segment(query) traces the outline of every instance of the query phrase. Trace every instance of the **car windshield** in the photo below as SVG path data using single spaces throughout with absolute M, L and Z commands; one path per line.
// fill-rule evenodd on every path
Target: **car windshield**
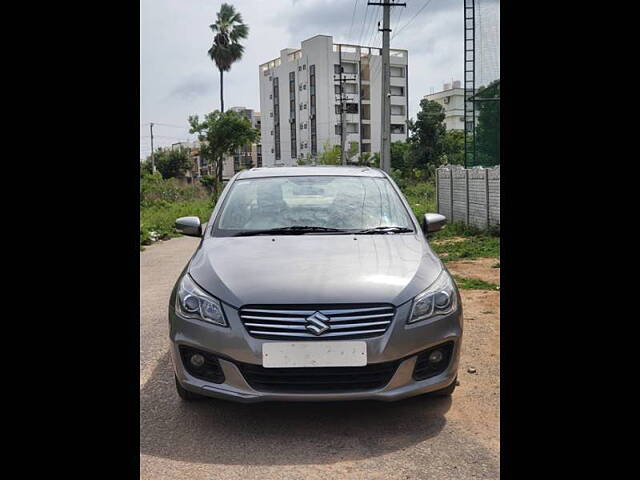
M 246 179 L 235 181 L 225 201 L 214 230 L 214 235 L 221 236 L 260 234 L 279 229 L 280 233 L 321 234 L 346 232 L 381 233 L 397 233 L 413 231 L 413 226 L 408 213 L 390 182 L 385 178 L 337 176 L 292 176 Z M 399 227 L 394 229 L 383 229 L 379 227 Z

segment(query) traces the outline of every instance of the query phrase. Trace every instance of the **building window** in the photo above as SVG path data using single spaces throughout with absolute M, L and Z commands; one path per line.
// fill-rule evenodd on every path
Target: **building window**
M 352 75 L 357 73 L 357 65 L 356 63 L 348 62 L 344 62 L 342 63 L 343 73 L 348 74 L 352 74 Z
M 335 113 L 336 115 L 340 115 L 341 113 L 341 107 L 338 103 L 336 106 L 335 104 Z
M 347 123 L 347 133 L 358 133 L 358 123 Z
M 340 74 L 341 72 L 341 68 L 339 64 L 334 64 L 334 73 L 336 74 Z
M 391 115 L 405 115 L 405 106 L 403 105 L 391 105 Z
M 342 132 L 341 126 L 340 124 L 336 124 L 335 127 L 335 134 L 337 135 L 341 135 L 341 130 Z
M 343 87 L 343 92 L 349 94 L 356 94 L 357 92 L 356 84 L 354 83 L 345 83 Z
M 302 66 L 303 70 L 306 70 L 306 64 L 305 64 Z
M 346 103 L 346 113 L 357 114 L 358 112 L 358 104 L 356 103 Z
M 393 96 L 404 96 L 404 87 L 398 86 L 391 86 L 390 89 L 390 94 Z
M 390 69 L 390 76 L 393 77 L 404 77 L 404 69 L 403 67 L 391 66 Z
M 394 134 L 404 134 L 405 132 L 405 125 L 401 124 L 391 124 L 391 133 Z
M 302 67 L 300 66 L 298 66 L 298 71 L 301 71 L 302 69 Z

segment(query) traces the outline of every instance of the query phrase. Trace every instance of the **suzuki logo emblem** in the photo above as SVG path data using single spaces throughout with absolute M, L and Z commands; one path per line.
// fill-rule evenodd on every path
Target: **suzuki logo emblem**
M 331 320 L 328 317 L 319 312 L 316 312 L 310 316 L 306 318 L 307 326 L 306 324 L 306 329 L 310 331 L 314 334 L 318 336 L 330 329 L 330 325 L 327 323 Z

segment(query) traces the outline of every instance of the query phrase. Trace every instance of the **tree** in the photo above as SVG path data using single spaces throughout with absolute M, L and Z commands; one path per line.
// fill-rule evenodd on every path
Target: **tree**
M 165 149 L 159 148 L 155 155 L 155 163 L 157 171 L 161 174 L 163 179 L 165 179 L 184 176 L 185 172 L 191 168 L 192 162 L 189 149 L 181 147 L 176 149 Z
M 460 130 L 448 130 L 445 135 L 444 142 L 444 153 L 441 164 L 447 164 L 464 165 L 464 131 Z
M 499 99 L 500 95 L 500 78 L 489 84 L 487 87 L 480 87 L 475 97 L 478 101 L 476 103 L 476 107 L 479 112 L 476 130 L 476 150 L 477 158 L 474 163 L 483 166 L 492 166 L 500 163 L 500 101 L 487 101 L 482 99 L 494 98 Z
M 217 111 L 206 114 L 202 122 L 197 115 L 189 116 L 190 133 L 198 133 L 198 138 L 201 143 L 200 153 L 203 158 L 214 166 L 215 173 L 214 194 L 218 196 L 222 182 L 223 159 L 226 155 L 230 155 L 238 148 L 256 141 L 259 134 L 257 129 L 253 128 L 249 119 L 233 111 L 223 112 Z
M 323 146 L 323 151 L 318 157 L 317 163 L 323 165 L 342 165 L 341 154 L 341 146 L 337 145 L 331 146 L 331 145 L 328 139 Z
M 405 142 L 401 141 L 396 141 L 391 143 L 391 168 L 393 169 L 404 170 L 406 166 L 405 164 L 409 149 L 409 144 Z
M 224 113 L 223 84 L 223 72 L 229 71 L 233 63 L 241 59 L 244 51 L 244 46 L 239 43 L 239 40 L 247 38 L 249 29 L 247 25 L 243 23 L 241 14 L 231 5 L 224 3 L 217 14 L 216 22 L 209 26 L 214 34 L 214 38 L 213 43 L 208 52 L 209 57 L 214 61 L 220 73 L 220 96 L 221 106 L 220 111 Z
M 439 103 L 426 99 L 420 101 L 420 110 L 417 114 L 417 121 L 410 120 L 408 124 L 411 134 L 408 140 L 409 146 L 408 153 L 405 158 L 405 167 L 411 168 L 415 168 L 427 171 L 433 171 L 442 163 L 442 157 L 445 152 L 445 142 L 446 126 L 444 123 L 445 116 L 443 107 Z

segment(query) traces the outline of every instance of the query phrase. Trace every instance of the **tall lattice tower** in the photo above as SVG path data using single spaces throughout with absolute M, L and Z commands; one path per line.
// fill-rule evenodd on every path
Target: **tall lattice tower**
M 463 0 L 464 4 L 464 86 L 465 166 L 470 167 L 477 165 L 494 165 L 500 163 L 499 150 L 500 108 L 500 17 L 499 0 Z

